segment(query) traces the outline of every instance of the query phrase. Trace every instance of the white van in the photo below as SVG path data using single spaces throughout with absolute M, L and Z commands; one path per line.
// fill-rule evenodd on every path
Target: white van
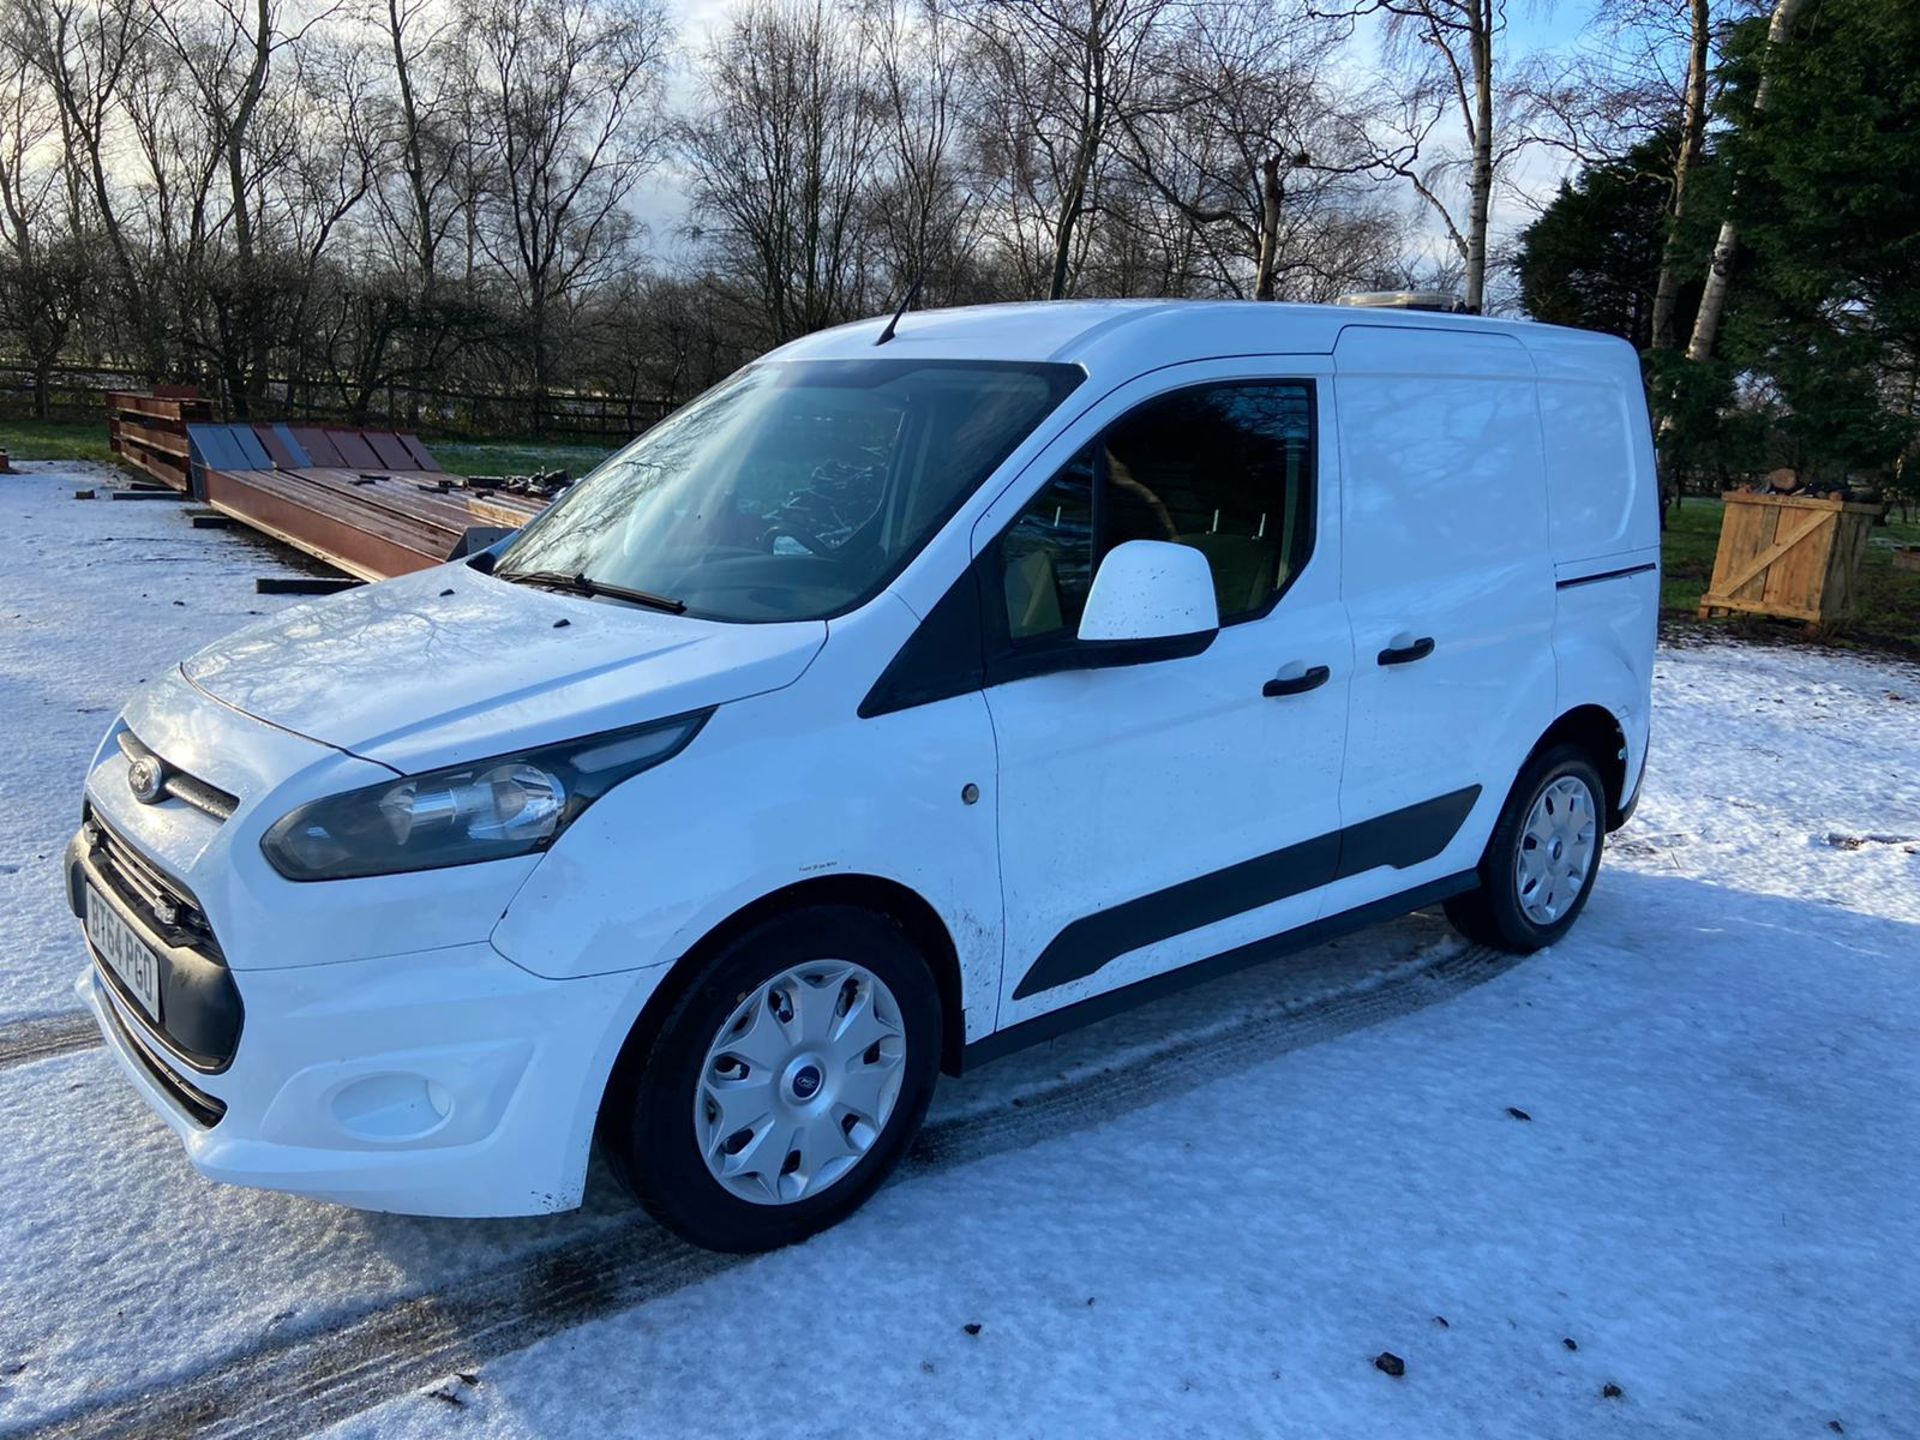
M 93 759 L 68 880 L 94 959 L 81 984 L 115 1055 L 206 1176 L 373 1208 L 445 1215 L 536 1214 L 577 1205 L 595 1137 L 651 1213 L 697 1244 L 744 1251 L 794 1241 L 847 1215 L 883 1182 L 948 1073 L 1181 984 L 1435 902 L 1473 939 L 1526 952 L 1564 935 L 1593 887 L 1605 836 L 1634 806 L 1645 756 L 1659 580 L 1654 462 L 1635 353 L 1610 337 L 1450 315 L 1262 304 L 1080 302 L 909 314 L 886 341 L 876 320 L 805 338 L 742 370 L 608 461 L 527 528 L 482 556 L 287 611 L 208 649 L 144 688 Z

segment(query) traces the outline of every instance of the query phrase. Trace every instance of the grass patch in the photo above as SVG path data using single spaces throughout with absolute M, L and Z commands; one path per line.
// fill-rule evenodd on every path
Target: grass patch
M 105 464 L 118 464 L 109 446 L 107 426 L 104 416 L 98 421 L 22 420 L 0 419 L 0 446 L 16 461 L 90 461 Z
M 578 478 L 613 453 L 611 447 L 549 444 L 527 440 L 465 442 L 428 440 L 429 448 L 447 470 L 458 475 L 523 475 L 563 468 Z M 16 461 L 89 461 L 105 464 L 119 464 L 109 446 L 104 416 L 100 421 L 0 419 L 0 446 Z
M 1779 641 L 1807 638 L 1801 622 L 1778 622 L 1755 616 L 1735 616 L 1706 621 L 1697 620 L 1697 609 L 1711 577 L 1724 508 L 1722 501 L 1689 497 L 1670 513 L 1663 541 L 1662 619 L 1706 633 L 1727 633 L 1747 639 Z M 1858 580 L 1856 613 L 1823 638 L 1825 642 L 1843 648 L 1879 650 L 1920 658 L 1920 572 L 1897 569 L 1892 560 L 1896 547 L 1920 545 L 1920 523 L 1895 521 L 1873 528 Z
M 553 470 L 566 470 L 577 479 L 613 453 L 609 447 L 545 444 L 535 441 L 496 441 L 474 442 L 436 441 L 429 438 L 425 441 L 430 451 L 449 472 L 464 476 L 524 475 Z

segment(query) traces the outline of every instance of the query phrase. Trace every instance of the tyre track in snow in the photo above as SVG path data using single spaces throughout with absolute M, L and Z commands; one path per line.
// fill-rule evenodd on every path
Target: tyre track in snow
M 472 1373 L 489 1361 L 586 1322 L 659 1299 L 753 1258 L 698 1251 L 641 1218 L 634 1223 L 533 1254 L 427 1294 L 386 1305 L 320 1331 L 291 1335 L 216 1361 L 178 1381 L 50 1417 L 34 1429 L 4 1432 L 37 1440 L 92 1440 L 96 1437 L 217 1437 L 221 1440 L 284 1440 L 304 1436 L 457 1372 Z M 1088 1128 L 1262 1061 L 1429 1008 L 1506 972 L 1517 958 L 1482 947 L 1471 947 L 1356 990 L 1266 1010 L 1010 1100 L 988 1111 L 950 1117 L 927 1126 L 900 1168 L 901 1181 L 934 1174 Z
M 0 1070 L 101 1044 L 101 1037 L 97 1026 L 89 1012 L 78 1011 L 0 1024 Z

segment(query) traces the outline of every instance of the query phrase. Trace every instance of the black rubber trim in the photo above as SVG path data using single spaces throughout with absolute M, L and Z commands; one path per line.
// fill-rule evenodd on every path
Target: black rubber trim
M 1340 834 L 1342 843 L 1337 878 L 1346 878 L 1382 866 L 1405 869 L 1439 855 L 1458 833 L 1482 792 L 1482 786 L 1474 785 L 1345 828 Z
M 129 761 L 141 758 L 151 759 L 161 767 L 163 793 L 179 800 L 221 822 L 231 818 L 239 806 L 237 797 L 175 767 L 142 742 L 131 730 L 124 729 L 119 732 L 117 744 Z
M 105 998 L 100 1007 L 117 1035 L 151 1079 L 159 1086 L 200 1126 L 211 1130 L 225 1116 L 227 1106 L 223 1102 L 195 1087 L 173 1071 L 153 1049 L 145 1037 L 126 1023 L 111 998 Z M 112 978 L 96 956 L 94 963 L 96 983 L 112 984 Z
M 1155 976 L 1092 997 L 998 1031 L 963 1048 L 954 1073 L 962 1073 L 978 1065 L 1097 1022 L 1130 1009 L 1255 964 L 1282 957 L 1471 890 L 1479 883 L 1476 872 L 1466 871 L 1439 879 Z
M 1565 589 L 1622 578 L 1629 577 L 1655 571 L 1658 567 L 1656 562 L 1649 562 L 1638 565 L 1615 569 L 1557 581 L 1556 589 Z
M 997 685 L 1049 674 L 1139 665 L 1194 657 L 1207 651 L 1220 633 L 1217 629 L 1176 636 L 1111 640 L 1074 640 L 1071 644 L 1030 653 L 1014 652 L 989 656 L 988 684 Z
M 1124 954 L 1383 865 L 1403 869 L 1438 856 L 1455 837 L 1482 790 L 1477 784 L 1235 864 L 1088 915 L 1069 923 L 1044 949 L 1014 989 L 1013 999 L 1022 999 L 1090 976 Z
M 919 624 L 862 701 L 857 711 L 861 718 L 869 718 L 978 691 L 986 684 L 977 567 L 970 564 Z

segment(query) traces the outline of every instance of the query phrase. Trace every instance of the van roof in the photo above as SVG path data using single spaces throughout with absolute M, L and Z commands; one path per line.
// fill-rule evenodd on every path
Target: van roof
M 1263 302 L 1146 299 L 1024 302 L 907 312 L 891 340 L 876 353 L 874 343 L 889 317 L 874 317 L 806 336 L 771 353 L 777 359 L 924 358 L 1076 362 L 1095 375 L 1105 370 L 1137 372 L 1167 364 L 1239 354 L 1331 354 L 1344 328 L 1381 327 L 1512 335 L 1531 353 L 1586 350 L 1630 348 L 1615 337 L 1535 323 L 1429 311 Z M 1606 358 L 1617 366 L 1618 353 Z

